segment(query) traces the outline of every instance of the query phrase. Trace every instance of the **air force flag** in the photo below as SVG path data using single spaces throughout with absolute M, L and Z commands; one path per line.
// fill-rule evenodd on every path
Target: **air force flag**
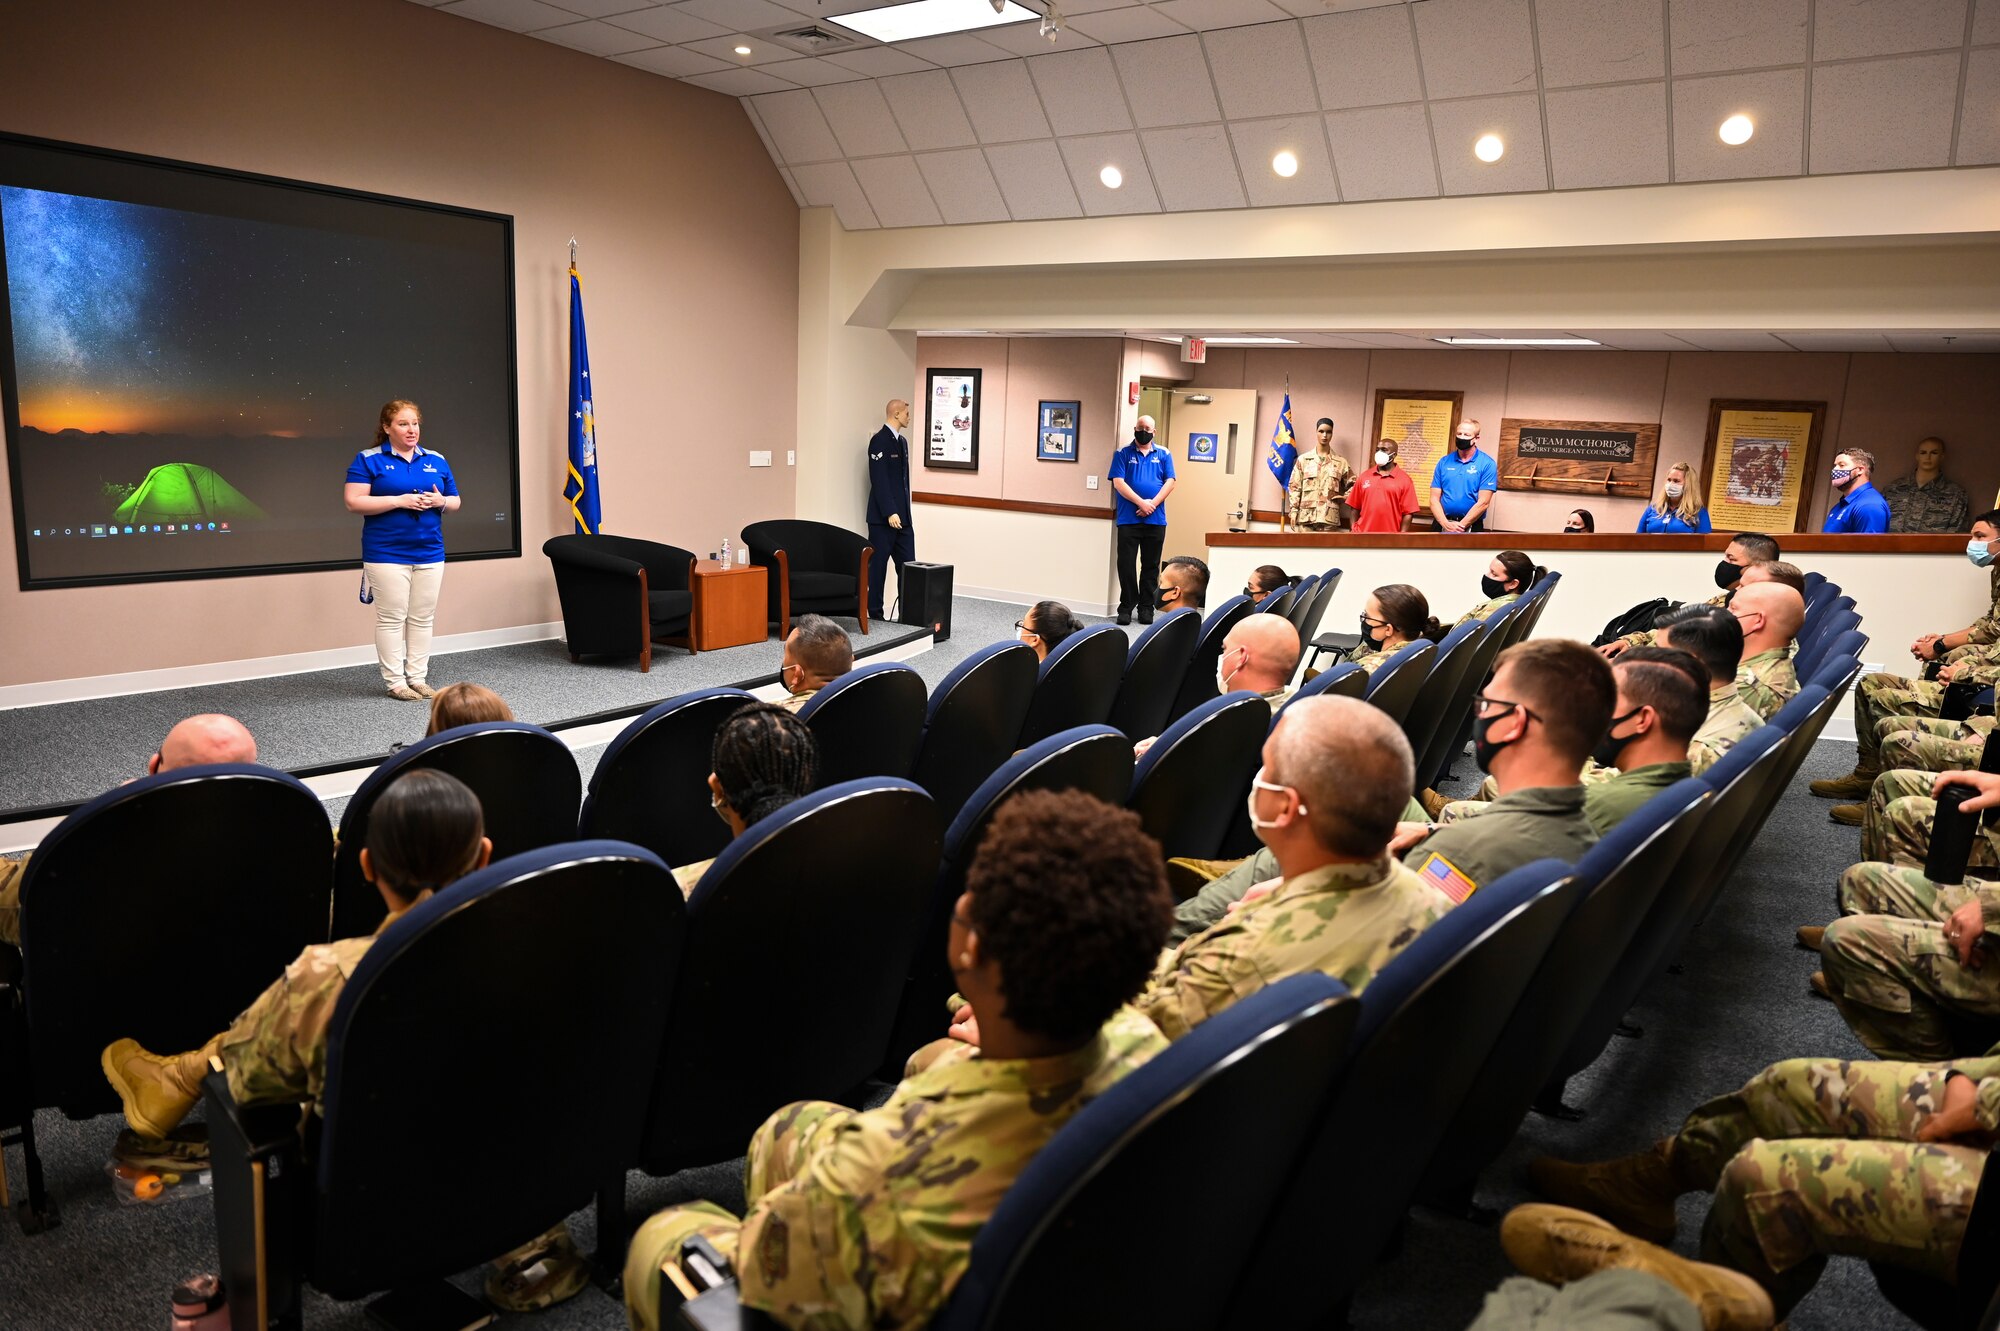
M 590 375 L 578 270 L 573 265 L 569 270 L 571 289 L 570 348 L 570 382 L 567 474 L 563 494 L 574 518 L 576 534 L 598 534 L 601 522 L 600 493 Z
M 1288 486 L 1297 458 L 1289 391 L 1284 396 L 1281 412 L 1274 429 L 1270 454 L 1267 458 L 1267 466 L 1277 480 L 1281 490 Z

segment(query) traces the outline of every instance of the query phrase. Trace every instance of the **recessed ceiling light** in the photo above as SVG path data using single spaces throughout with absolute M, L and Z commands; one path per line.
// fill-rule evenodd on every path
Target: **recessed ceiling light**
M 966 3 L 961 0 L 909 0 L 819 20 L 862 33 L 879 42 L 890 43 L 1041 19 L 1042 15 L 1011 0 L 996 0 L 989 6 Z
M 736 55 L 743 56 L 747 56 L 752 54 L 752 49 L 747 45 L 738 45 L 733 48 Z
M 1477 139 L 1474 145 L 1475 157 L 1484 162 L 1491 163 L 1500 159 L 1504 153 L 1504 143 L 1497 134 L 1486 134 Z
M 1116 165 L 1106 165 L 1100 170 L 1099 177 L 1102 184 L 1109 189 L 1117 189 L 1121 187 L 1123 182 L 1123 176 L 1121 171 Z
M 1546 337 L 1491 337 L 1469 336 L 1440 336 L 1432 339 L 1438 343 L 1456 346 L 1597 346 L 1602 344 L 1592 339 L 1568 336 Z
M 1222 336 L 1202 339 L 1208 344 L 1212 346 L 1300 345 L 1295 340 L 1286 338 L 1269 336 Z
M 1745 143 L 1754 135 L 1754 125 L 1749 116 L 1740 113 L 1729 116 L 1721 123 L 1718 133 L 1724 143 L 1735 146 Z
M 1272 170 L 1281 177 L 1289 178 L 1295 176 L 1299 168 L 1299 162 L 1297 156 L 1288 149 L 1277 153 L 1272 160 Z

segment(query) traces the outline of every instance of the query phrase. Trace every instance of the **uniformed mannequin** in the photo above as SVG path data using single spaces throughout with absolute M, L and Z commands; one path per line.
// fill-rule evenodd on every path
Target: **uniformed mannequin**
M 889 561 L 894 560 L 900 585 L 903 567 L 915 555 L 911 508 L 911 493 L 907 431 L 912 413 L 908 402 L 895 398 L 885 405 L 885 423 L 871 438 L 867 449 L 870 489 L 867 511 L 867 526 L 872 553 L 869 572 L 868 607 L 871 619 L 883 619 L 886 574 Z

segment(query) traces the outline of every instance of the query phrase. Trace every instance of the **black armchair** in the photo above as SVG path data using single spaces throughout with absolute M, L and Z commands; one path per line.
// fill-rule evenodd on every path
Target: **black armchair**
M 693 607 L 692 572 L 695 556 L 682 548 L 630 537 L 576 534 L 553 537 L 542 546 L 554 569 L 568 648 L 573 662 L 586 655 L 639 656 L 641 672 L 650 671 L 652 644 L 656 640 L 694 650 L 691 621 Z
M 865 538 L 838 526 L 805 520 L 770 520 L 746 525 L 741 533 L 753 563 L 769 569 L 768 592 L 769 619 L 778 625 L 779 637 L 789 634 L 793 614 L 853 615 L 865 636 L 870 631 L 866 603 L 869 561 L 873 552 Z

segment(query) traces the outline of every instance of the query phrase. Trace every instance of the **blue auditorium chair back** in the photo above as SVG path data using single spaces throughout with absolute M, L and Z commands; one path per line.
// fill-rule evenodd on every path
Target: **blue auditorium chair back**
M 1807 600 L 1811 601 L 1816 595 L 1827 594 L 1838 595 L 1840 590 L 1839 585 L 1830 582 L 1823 573 L 1816 571 L 1807 571 L 1804 576 Z M 1831 593 L 1823 593 L 1822 588 L 1831 588 Z
M 236 1306 L 270 1309 L 270 1325 L 295 1325 L 304 1281 L 341 1300 L 450 1276 L 529 1240 L 589 1201 L 606 1177 L 622 1178 L 638 1150 L 684 932 L 684 907 L 663 860 L 628 842 L 582 840 L 491 863 L 416 905 L 369 948 L 342 990 L 328 1027 L 322 1127 L 310 1159 L 302 1159 L 298 1105 L 238 1105 L 222 1072 L 205 1080 L 222 1272 Z
M 1799 636 L 1802 640 L 1816 632 L 1829 616 L 1844 610 L 1854 612 L 1857 603 L 1851 595 L 1823 595 L 1808 603 Z
M 1858 630 L 1862 619 L 1853 609 L 1837 609 L 1826 614 L 1815 628 L 1800 638 L 1794 664 L 1802 678 L 1809 678 L 1824 658 L 1825 652 L 1833 640 L 1849 632 Z
M 928 698 L 922 676 L 902 662 L 879 662 L 859 666 L 820 689 L 798 712 L 813 732 L 818 756 L 818 787 L 823 788 L 865 777 L 908 777 L 914 767 L 923 731 Z
M 955 988 L 945 956 L 950 917 L 965 884 L 967 871 L 990 822 L 1009 798 L 1028 790 L 1078 791 L 1118 807 L 1131 788 L 1133 769 L 1132 743 L 1109 726 L 1078 727 L 1047 738 L 1009 758 L 968 798 L 943 834 L 941 859 L 920 913 L 923 925 L 882 1070 L 885 1080 L 899 1079 L 908 1053 L 945 1033 L 947 1014 L 944 1004 Z
M 1452 710 L 1487 629 L 1484 621 L 1474 620 L 1452 628 L 1437 645 L 1428 670 L 1403 718 L 1403 728 L 1415 755 L 1425 754 L 1438 730 L 1447 725 L 1455 732 L 1462 717 Z M 1476 683 L 1463 692 L 1467 707 Z
M 757 701 L 750 693 L 736 688 L 711 688 L 685 693 L 661 702 L 634 720 L 611 741 L 594 769 L 580 814 L 578 834 L 585 838 L 614 838 L 644 846 L 675 868 L 713 858 L 729 840 L 729 828 L 715 816 L 707 779 L 712 770 L 713 739 L 722 724 L 734 711 Z
M 1318 631 L 1332 597 L 1341 580 L 1342 570 L 1335 567 L 1320 577 L 1309 600 L 1302 603 L 1295 601 L 1288 615 L 1298 633 L 1302 648 L 1311 644 Z
M 1699 835 L 1689 852 L 1684 872 L 1695 880 L 1695 894 L 1690 910 L 1667 943 L 1662 956 L 1669 959 L 1676 955 L 1691 930 L 1709 913 L 1728 881 L 1722 870 L 1729 849 L 1760 804 L 1766 787 L 1777 782 L 1777 772 L 1788 736 L 1780 727 L 1765 725 L 1737 742 L 1700 777 L 1716 795 Z
M 1811 676 L 1801 675 L 1802 682 L 1819 684 L 1837 697 L 1845 690 L 1859 672 L 1861 652 L 1865 651 L 1870 641 L 1869 637 L 1858 630 L 1849 630 L 1828 641 L 1820 655 Z
M 1339 1325 L 1333 1315 L 1380 1256 L 1411 1202 L 1418 1180 L 1481 1060 L 1535 970 L 1568 909 L 1566 865 L 1543 859 L 1487 884 L 1435 923 L 1388 964 L 1360 994 L 1361 1012 L 1345 1071 L 1257 1246 L 1223 1327 L 1244 1328 Z
M 1239 621 L 1255 611 L 1250 598 L 1240 595 L 1230 598 L 1210 612 L 1204 621 L 1193 653 L 1189 660 L 1178 694 L 1167 718 L 1169 724 L 1205 701 L 1218 695 L 1214 680 L 1217 661 L 1227 634 Z
M 1819 683 L 1808 683 L 1771 718 L 1768 724 L 1780 726 L 1789 733 L 1785 755 L 1779 770 L 1779 788 L 1767 792 L 1766 816 L 1782 793 L 1783 786 L 1788 785 L 1840 703 L 1840 696 Z
M 908 781 L 872 777 L 830 787 L 786 806 L 750 827 L 721 853 L 688 900 L 688 936 L 639 1164 L 655 1175 L 740 1154 L 765 1116 L 793 1100 L 822 1098 L 851 1104 L 882 1060 L 938 875 L 941 829 L 931 797 Z
M 412 744 L 380 764 L 353 794 L 342 814 L 334 863 L 333 938 L 367 936 L 386 914 L 378 891 L 360 875 L 358 857 L 366 842 L 369 815 L 379 794 L 400 774 L 418 769 L 443 771 L 465 783 L 479 799 L 496 860 L 575 838 L 581 793 L 581 779 L 573 754 L 559 738 L 541 727 L 519 722 L 488 722 L 455 727 Z
M 1417 777 L 1419 788 L 1427 785 L 1436 788 L 1449 774 L 1451 765 L 1470 740 L 1473 721 L 1472 699 L 1490 676 L 1494 661 L 1499 652 L 1515 640 L 1516 620 L 1533 609 L 1526 602 L 1517 600 L 1493 612 L 1485 618 L 1486 631 L 1480 638 L 1450 706 L 1451 718 L 1434 733 L 1424 752 L 1418 755 Z
M 1135 742 L 1162 733 L 1199 635 L 1201 618 L 1197 611 L 1176 609 L 1143 630 L 1130 648 L 1119 687 L 1106 722 Z
M 1431 663 L 1437 652 L 1437 644 L 1421 639 L 1401 648 L 1372 672 L 1364 697 L 1401 725 L 1405 722 L 1430 670 Z
M 1117 626 L 1099 623 L 1071 634 L 1042 661 L 1033 699 L 1017 743 L 1022 749 L 1058 732 L 1079 726 L 1101 724 L 1107 720 L 1124 671 L 1130 641 Z
M 1033 649 L 1016 641 L 996 643 L 977 651 L 954 667 L 931 694 L 926 722 L 912 774 L 914 782 L 931 794 L 941 819 L 949 822 L 981 783 L 1013 753 L 1033 695 L 1039 664 Z
M 1243 813 L 1250 782 L 1260 768 L 1263 744 L 1273 724 L 1268 702 L 1256 693 L 1234 692 L 1201 705 L 1168 727 L 1138 761 L 1126 806 L 1139 815 L 1146 832 L 1161 843 L 1164 858 L 1214 859 L 1222 855 L 1224 840 L 1234 820 Z
M 1364 696 L 1369 677 L 1367 672 L 1351 662 L 1342 662 L 1323 671 L 1299 687 L 1279 711 L 1279 716 L 1297 700 L 1325 694 L 1359 699 Z
M 1299 580 L 1271 592 L 1256 603 L 1254 613 L 1270 613 L 1284 615 L 1288 613 L 1298 594 L 1303 580 Z

